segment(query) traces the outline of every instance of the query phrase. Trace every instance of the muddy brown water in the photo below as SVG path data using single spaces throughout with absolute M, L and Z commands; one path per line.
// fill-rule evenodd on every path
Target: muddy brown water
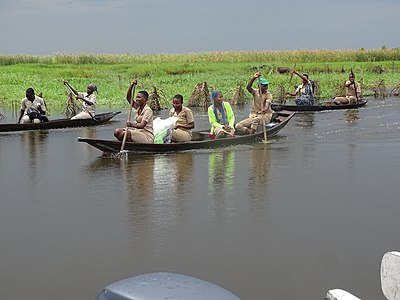
M 231 291 L 243 299 L 323 299 L 328 289 L 342 288 L 364 299 L 384 299 L 380 286 L 380 261 L 385 252 L 400 249 L 399 213 L 400 125 L 399 120 L 400 98 L 371 99 L 366 107 L 356 110 L 297 114 L 283 130 L 266 144 L 248 145 L 215 150 L 204 150 L 165 154 L 130 154 L 126 160 L 101 157 L 101 151 L 76 141 L 78 137 L 112 138 L 113 129 L 124 125 L 126 114 L 117 115 L 116 121 L 105 126 L 32 132 L 0 133 L 0 290 L 2 299 L 94 299 L 104 286 L 127 277 L 158 271 L 176 272 L 210 281 Z M 205 113 L 195 112 L 197 128 L 208 125 Z M 249 111 L 245 108 L 235 110 L 239 119 Z M 1 122 L 11 122 L 14 118 L 9 117 Z M 9 115 L 4 108 L 0 113 Z

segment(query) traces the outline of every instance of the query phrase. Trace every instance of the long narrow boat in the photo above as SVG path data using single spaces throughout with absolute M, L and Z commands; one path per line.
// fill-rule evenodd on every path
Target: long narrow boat
M 72 120 L 68 118 L 59 119 L 51 120 L 48 122 L 37 123 L 9 124 L 0 124 L 0 132 L 24 131 L 27 130 L 51 129 L 55 129 L 73 127 L 83 127 L 100 125 L 109 121 L 116 115 L 122 112 L 119 111 L 115 112 L 110 112 L 98 114 L 92 118 L 88 119 Z
M 299 106 L 295 104 L 281 104 L 273 103 L 271 106 L 274 111 L 278 111 L 285 110 L 290 111 L 305 112 L 320 111 L 329 110 L 352 109 L 362 107 L 369 101 L 366 100 L 362 100 L 358 102 L 353 104 L 344 104 L 338 105 L 331 101 L 324 102 L 318 105 L 308 106 Z
M 154 152 L 159 153 L 177 151 L 181 151 L 197 149 L 206 149 L 224 147 L 242 144 L 251 144 L 264 140 L 264 135 L 263 131 L 249 135 L 237 135 L 231 138 L 213 139 L 209 137 L 209 131 L 194 131 L 191 142 L 156 144 L 142 143 L 126 142 L 123 150 L 138 152 Z M 267 138 L 271 137 L 277 134 L 280 130 L 286 126 L 295 113 L 293 112 L 282 111 L 275 113 L 271 123 L 267 124 L 266 129 Z M 122 142 L 117 140 L 108 140 L 85 138 L 80 138 L 79 136 L 78 141 L 87 143 L 92 146 L 106 153 L 117 153 L 120 151 Z

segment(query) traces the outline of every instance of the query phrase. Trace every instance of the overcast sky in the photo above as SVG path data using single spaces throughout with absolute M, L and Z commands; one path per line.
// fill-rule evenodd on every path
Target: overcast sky
M 307 0 L 303 1 L 291 0 L 49 0 L 0 0 L 0 54 L 20 54 L 43 55 L 58 53 L 134 53 L 138 54 L 159 53 L 180 53 L 237 50 L 282 50 L 305 49 L 376 49 L 385 46 L 389 48 L 400 47 L 400 0 Z

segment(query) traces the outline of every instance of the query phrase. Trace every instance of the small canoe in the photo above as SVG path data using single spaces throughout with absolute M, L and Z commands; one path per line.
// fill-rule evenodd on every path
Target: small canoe
M 81 127 L 94 126 L 98 125 L 103 124 L 111 120 L 113 117 L 122 112 L 119 111 L 115 112 L 110 112 L 98 114 L 92 118 L 88 119 L 72 120 L 68 118 L 51 120 L 49 122 L 35 123 L 11 124 L 0 124 L 0 132 L 24 131 L 27 130 L 54 129 L 74 127 Z
M 295 104 L 286 104 L 288 105 L 282 104 L 272 103 L 271 107 L 275 111 L 288 110 L 286 111 L 308 112 L 317 111 L 332 110 L 349 109 L 353 109 L 363 107 L 369 101 L 365 100 L 363 100 L 353 104 L 344 104 L 338 105 L 336 104 L 332 101 L 324 102 L 320 104 L 311 106 L 299 106 Z
M 209 137 L 209 132 L 205 130 L 206 131 L 194 131 L 193 136 L 191 141 L 182 143 L 151 144 L 147 143 L 142 143 L 126 142 L 123 150 L 138 152 L 152 152 L 159 153 L 177 151 L 183 151 L 197 149 L 208 149 L 224 147 L 243 144 L 251 144 L 262 141 L 264 139 L 264 135 L 263 131 L 249 135 L 237 135 L 231 138 L 213 139 Z M 267 139 L 275 135 L 286 126 L 295 113 L 293 112 L 282 111 L 274 113 L 274 116 L 271 123 L 267 124 L 266 127 Z M 107 140 L 87 138 L 82 138 L 78 137 L 78 142 L 84 142 L 106 153 L 117 153 L 120 151 L 122 142 L 117 140 Z

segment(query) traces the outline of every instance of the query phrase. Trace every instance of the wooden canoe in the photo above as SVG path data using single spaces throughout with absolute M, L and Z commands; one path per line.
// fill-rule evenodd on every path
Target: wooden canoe
M 238 135 L 232 138 L 210 139 L 208 131 L 194 131 L 192 139 L 190 142 L 178 143 L 156 144 L 143 143 L 125 142 L 124 150 L 136 152 L 152 152 L 159 153 L 177 151 L 181 151 L 197 149 L 209 149 L 244 144 L 251 144 L 264 140 L 263 131 L 250 135 Z M 122 142 L 117 140 L 108 140 L 85 138 L 78 138 L 78 142 L 84 142 L 106 153 L 117 153 L 120 151 Z M 283 128 L 284 128 L 295 113 L 293 112 L 282 111 L 275 113 L 272 122 L 267 125 L 267 138 L 271 137 L 275 135 Z
M 365 100 L 362 100 L 358 102 L 353 104 L 346 104 L 338 105 L 333 102 L 333 101 L 324 102 L 318 105 L 308 106 L 299 106 L 295 104 L 286 104 L 288 105 L 274 103 L 273 102 L 271 106 L 274 111 L 278 111 L 285 110 L 289 111 L 306 112 L 319 111 L 330 110 L 351 109 L 358 108 L 364 106 L 369 101 Z
M 119 111 L 115 112 L 110 112 L 98 114 L 92 118 L 88 119 L 72 120 L 68 118 L 51 120 L 48 122 L 37 123 L 9 124 L 0 124 L 0 132 L 24 131 L 27 130 L 39 130 L 55 129 L 73 127 L 83 127 L 100 125 L 109 121 L 116 115 L 122 112 Z

